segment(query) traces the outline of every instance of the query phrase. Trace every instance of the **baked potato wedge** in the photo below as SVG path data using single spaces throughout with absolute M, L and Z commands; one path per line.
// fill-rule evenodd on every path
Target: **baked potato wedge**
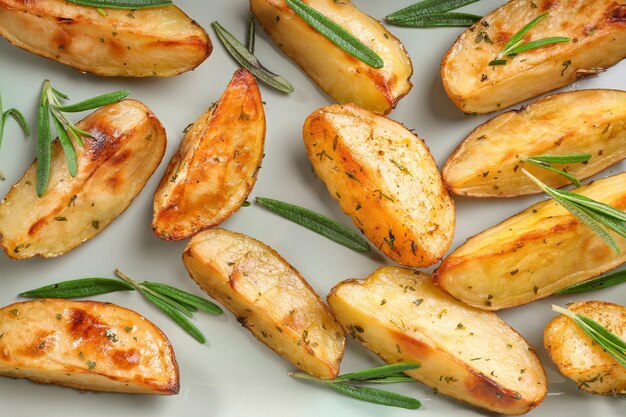
M 419 267 L 433 265 L 445 254 L 452 241 L 455 222 L 454 204 L 443 184 L 439 171 L 429 150 L 422 140 L 399 123 L 350 104 L 323 107 L 311 114 L 305 122 L 303 132 L 305 147 L 316 174 L 326 185 L 331 196 L 337 199 L 343 211 L 351 216 L 355 225 L 387 256 L 404 266 Z
M 239 209 L 253 188 L 263 155 L 265 132 L 265 117 L 261 96 L 254 76 L 244 68 L 236 72 L 222 97 L 188 129 L 176 153 L 173 157 L 155 193 L 152 226 L 156 235 L 164 239 L 175 240 L 189 238 L 203 229 L 215 227 Z
M 549 322 L 544 331 L 544 345 L 551 358 L 561 373 L 575 382 L 581 390 L 594 394 L 611 395 L 626 395 L 626 368 L 620 364 L 591 339 L 573 320 L 564 315 L 560 315 Z M 587 317 L 597 322 L 622 339 L 626 340 L 626 307 L 611 303 L 599 301 L 586 301 L 574 303 L 567 309 Z
M 166 147 L 166 133 L 160 122 L 143 103 L 133 100 L 125 100 L 99 109 L 75 125 L 93 136 L 83 138 L 84 147 L 76 146 L 78 173 L 72 178 L 67 170 L 62 147 L 57 139 L 52 145 L 50 181 L 46 192 L 40 199 L 36 193 L 36 161 L 31 165 L 23 176 L 11 189 L 0 204 L 0 243 L 9 257 L 15 259 L 22 259 L 38 256 L 48 258 L 63 255 L 98 234 L 116 218 L 125 211 L 142 189 L 161 161 Z
M 205 30 L 174 5 L 164 7 L 133 10 L 106 9 L 106 15 L 100 14 L 96 8 L 59 0 L 0 0 L 0 34 L 15 46 L 82 71 L 104 76 L 144 77 L 151 76 L 168 77 L 194 69 L 210 55 L 213 47 Z
M 257 339 L 304 371 L 323 379 L 331 379 L 337 376 L 345 348 L 345 337 L 342 329 L 323 302 L 299 273 L 271 248 L 248 236 L 220 229 L 213 229 L 199 233 L 192 238 L 183 255 L 183 261 L 190 275 L 203 290 L 233 312 L 239 322 L 251 332 Z
M 354 103 L 369 110 L 383 114 L 389 113 L 401 98 L 407 94 L 412 87 L 410 80 L 413 70 L 411 61 L 402 43 L 385 28 L 382 23 L 364 13 L 354 6 L 350 0 L 305 0 L 306 3 L 348 31 L 380 56 L 384 63 L 384 67 L 377 69 L 369 66 L 338 47 L 310 26 L 301 18 L 282 0 L 250 0 L 250 9 L 279 48 L 297 64 L 324 92 L 340 103 Z
M 555 165 L 580 179 L 588 178 L 626 158 L 626 91 L 597 89 L 568 92 L 546 97 L 520 109 L 501 114 L 475 129 L 460 145 L 445 164 L 442 174 L 447 188 L 455 194 L 474 197 L 512 197 L 540 193 L 540 189 L 519 169 L 524 168 L 552 187 L 559 187 L 569 184 L 568 180 L 557 173 L 523 162 L 522 158 L 539 155 L 562 155 L 588 153 L 593 157 L 586 163 Z
M 37 383 L 56 384 L 83 390 L 144 394 L 172 395 L 179 393 L 179 376 L 178 367 L 171 344 L 164 334 L 153 324 L 136 312 L 112 304 L 92 301 L 72 301 L 57 299 L 43 299 L 34 301 L 16 303 L 0 309 L 0 376 L 16 378 L 25 378 Z
M 543 0 L 512 0 L 495 10 L 464 32 L 453 45 L 442 61 L 441 72 L 444 88 L 454 104 L 464 113 L 487 113 L 499 110 L 574 82 L 582 77 L 599 73 L 626 57 L 626 4 L 613 0 L 575 0 L 565 1 Z M 571 42 L 552 44 L 523 52 L 514 57 L 510 57 L 505 65 L 489 65 L 498 55 L 513 36 L 536 17 L 549 12 L 549 16 L 538 23 L 522 38 L 527 42 L 553 37 L 569 37 Z
M 340 283 L 331 290 L 328 301 L 338 320 L 351 335 L 388 363 L 420 363 L 420 369 L 407 372 L 409 376 L 433 388 L 438 392 L 495 412 L 514 415 L 526 413 L 543 401 L 547 391 L 547 382 L 543 367 L 531 346 L 515 331 L 493 313 L 469 307 L 455 300 L 433 284 L 427 274 L 398 267 L 379 268 L 365 280 L 348 280 Z
M 469 305 L 490 310 L 496 310 L 521 305 L 546 297 L 563 288 L 593 278 L 626 262 L 626 240 L 613 233 L 621 252 L 617 254 L 589 228 L 552 199 L 534 205 L 499 224 L 469 239 L 446 258 L 434 273 L 434 281 L 454 297 Z M 580 194 L 622 210 L 626 209 L 626 172 L 596 181 L 573 191 Z

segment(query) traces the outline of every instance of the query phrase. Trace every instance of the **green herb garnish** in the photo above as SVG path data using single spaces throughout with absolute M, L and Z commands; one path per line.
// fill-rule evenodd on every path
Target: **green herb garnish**
M 443 27 L 441 26 L 463 27 L 470 26 L 480 20 L 481 16 L 463 13 L 447 13 L 450 11 L 478 1 L 479 0 L 426 0 L 402 9 L 387 16 L 386 21 L 391 24 L 399 26 L 414 27 Z
M 45 80 L 42 87 L 41 97 L 38 110 L 37 131 L 37 193 L 39 197 L 43 196 L 47 188 L 50 176 L 51 148 L 52 137 L 50 125 L 50 118 L 52 118 L 59 141 L 63 149 L 69 174 L 75 178 L 78 168 L 74 144 L 70 136 L 71 135 L 80 146 L 84 146 L 82 137 L 91 137 L 91 134 L 76 127 L 63 112 L 80 112 L 94 109 L 117 102 L 127 97 L 129 93 L 125 90 L 118 91 L 88 99 L 72 105 L 62 106 L 61 100 L 69 100 L 68 96 L 53 88 L 49 80 Z
M 376 53 L 348 31 L 315 9 L 299 0 L 285 0 L 285 3 L 310 26 L 327 39 L 346 52 L 359 60 L 372 67 L 378 69 L 382 68 L 384 64 L 383 60 Z
M 163 7 L 172 4 L 172 0 L 66 0 L 72 3 L 99 8 L 122 9 L 127 9 L 132 10 L 144 8 Z
M 622 211 L 603 203 L 591 199 L 579 194 L 564 190 L 559 190 L 548 186 L 524 169 L 521 170 L 546 193 L 578 219 L 584 224 L 591 228 L 615 253 L 619 253 L 620 249 L 614 237 L 610 234 L 609 229 L 622 237 L 626 239 L 626 212 Z
M 321 235 L 342 245 L 359 252 L 366 252 L 370 250 L 370 247 L 366 240 L 356 233 L 350 230 L 340 223 L 330 218 L 305 208 L 280 201 L 261 197 L 255 199 L 256 203 L 272 211 Z
M 85 297 L 102 294 L 120 291 L 131 291 L 135 288 L 128 283 L 116 279 L 100 278 L 86 278 L 84 279 L 70 280 L 46 286 L 20 293 L 19 296 L 29 298 L 62 298 L 64 299 Z
M 508 61 L 502 58 L 515 56 L 523 52 L 534 49 L 554 44 L 568 42 L 572 40 L 568 37 L 550 37 L 528 42 L 523 39 L 524 35 L 540 22 L 540 21 L 549 16 L 549 13 L 544 13 L 531 21 L 515 34 L 514 34 L 495 59 L 488 64 L 492 66 L 506 64 Z
M 229 53 L 240 65 L 248 70 L 260 80 L 272 87 L 280 91 L 287 93 L 291 93 L 294 91 L 293 87 L 286 79 L 279 75 L 273 73 L 264 67 L 260 62 L 257 57 L 250 52 L 247 48 L 222 26 L 217 22 L 212 22 L 212 26 L 221 42 Z M 248 46 L 252 47 L 252 43 Z
M 255 48 L 256 31 L 256 27 L 255 20 L 253 15 L 250 15 L 248 23 L 248 27 L 246 39 L 246 48 L 249 52 L 250 54 L 254 54 Z
M 579 187 L 582 185 L 579 179 L 565 171 L 552 166 L 552 164 L 584 163 L 586 163 L 591 159 L 592 155 L 587 153 L 583 154 L 557 155 L 539 155 L 527 157 L 522 157 L 521 160 L 562 175 L 575 185 Z
M 382 384 L 404 382 L 414 382 L 416 381 L 402 372 L 418 369 L 421 365 L 408 363 L 402 364 L 387 365 L 356 372 L 340 375 L 333 380 L 324 380 L 317 378 L 305 373 L 293 372 L 288 374 L 292 377 L 314 381 L 325 385 L 345 395 L 364 401 L 383 405 L 408 409 L 418 409 L 421 405 L 419 400 L 392 392 L 363 386 L 360 384 Z
M 585 316 L 555 305 L 553 305 L 551 310 L 565 315 L 570 318 L 598 345 L 606 352 L 611 355 L 621 366 L 626 367 L 626 342 L 597 322 Z
M 0 93 L 0 148 L 2 143 L 4 133 L 4 129 L 7 121 L 9 117 L 13 117 L 18 124 L 21 128 L 26 136 L 30 136 L 30 128 L 25 118 L 21 112 L 15 108 L 11 108 L 3 112 L 2 98 Z M 1 169 L 0 170 L 0 180 L 4 181 L 5 177 Z
M 626 269 L 621 270 L 599 276 L 595 278 L 567 287 L 555 292 L 555 294 L 572 294 L 596 290 L 611 287 L 626 282 Z

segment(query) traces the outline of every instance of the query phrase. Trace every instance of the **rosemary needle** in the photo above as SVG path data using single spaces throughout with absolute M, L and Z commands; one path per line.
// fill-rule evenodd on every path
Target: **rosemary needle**
M 172 0 L 67 0 L 69 2 L 87 6 L 91 6 L 96 8 L 125 9 L 132 10 L 144 8 L 161 7 L 172 4 Z
M 11 117 L 17 122 L 26 137 L 30 136 L 30 128 L 23 114 L 18 110 L 14 108 L 11 108 L 5 111 L 3 110 L 3 106 L 1 94 L 0 95 L 0 147 L 1 147 L 4 134 L 4 129 L 6 125 L 8 118 Z M 0 169 L 0 180 L 4 181 L 5 179 L 3 172 Z
M 626 282 L 626 269 L 622 269 L 611 273 L 604 274 L 595 278 L 564 288 L 555 292 L 555 294 L 572 294 L 596 290 L 611 287 Z

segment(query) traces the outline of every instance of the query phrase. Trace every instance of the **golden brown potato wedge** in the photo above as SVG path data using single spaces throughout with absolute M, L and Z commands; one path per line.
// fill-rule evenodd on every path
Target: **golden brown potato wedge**
M 562 374 L 576 382 L 580 389 L 593 394 L 614 395 L 626 395 L 626 369 L 598 345 L 571 319 L 564 315 L 560 315 L 549 322 L 544 331 L 544 345 L 554 363 Z M 597 322 L 622 339 L 626 340 L 626 307 L 620 305 L 599 301 L 576 302 L 569 306 L 569 310 L 587 317 Z
M 523 337 L 492 313 L 469 307 L 455 300 L 433 284 L 427 274 L 398 267 L 385 267 L 377 270 L 365 280 L 346 280 L 332 289 L 328 301 L 339 322 L 355 338 L 388 363 L 419 363 L 421 367 L 406 374 L 433 388 L 438 392 L 495 412 L 514 415 L 526 413 L 543 401 L 548 388 L 544 370 L 535 353 Z
M 44 299 L 33 301 L 16 303 L 0 309 L 0 376 L 25 378 L 38 383 L 56 384 L 84 390 L 141 394 L 173 395 L 179 392 L 179 376 L 178 367 L 171 344 L 164 334 L 154 325 L 136 312 L 108 303 L 89 301 L 80 302 L 56 299 Z
M 282 0 L 250 0 L 251 11 L 281 50 L 287 55 L 325 92 L 339 103 L 354 103 L 369 110 L 383 114 L 389 113 L 401 98 L 409 92 L 412 87 L 410 80 L 413 70 L 411 61 L 401 42 L 386 29 L 380 22 L 357 9 L 350 0 L 309 0 L 305 2 L 348 31 L 380 56 L 384 63 L 383 68 L 377 69 L 369 66 L 335 45 L 310 26 L 302 19 Z
M 441 65 L 441 75 L 446 92 L 456 106 L 465 113 L 487 113 L 499 110 L 571 83 L 582 77 L 599 73 L 626 57 L 626 4 L 612 0 L 579 0 L 565 1 L 543 0 L 512 0 L 492 12 L 462 34 L 447 53 Z M 524 37 L 525 42 L 558 36 L 571 38 L 570 42 L 554 44 L 530 50 L 508 59 L 506 65 L 489 65 L 503 49 L 513 35 L 538 16 L 549 11 L 549 16 L 532 28 Z
M 188 238 L 204 229 L 215 227 L 239 209 L 253 188 L 263 155 L 266 122 L 261 96 L 254 76 L 245 69 L 240 69 L 235 74 L 219 102 L 215 104 L 194 123 L 186 133 L 177 152 L 173 157 L 155 193 L 152 228 L 158 236 L 165 239 L 176 240 Z
M 303 133 L 307 153 L 316 173 L 325 183 L 331 195 L 338 200 L 343 211 L 352 216 L 353 222 L 383 253 L 402 265 L 417 267 L 433 265 L 444 255 L 452 241 L 455 222 L 454 204 L 445 188 L 433 157 L 423 141 L 399 123 L 352 105 L 333 105 L 319 109 L 310 115 L 305 122 Z
M 491 310 L 513 307 L 546 297 L 563 288 L 592 278 L 618 266 L 626 261 L 626 240 L 613 233 L 622 252 L 616 253 L 588 227 L 580 222 L 564 208 L 551 199 L 534 205 L 494 227 L 471 238 L 446 258 L 434 274 L 434 281 L 453 296 L 469 305 Z M 622 210 L 626 209 L 626 172 L 590 183 L 573 191 Z
M 581 90 L 549 96 L 516 111 L 511 111 L 498 116 L 475 129 L 461 144 L 445 164 L 442 174 L 447 187 L 455 194 L 474 197 L 511 197 L 539 193 L 540 189 L 519 169 L 524 168 L 550 186 L 557 187 L 569 184 L 568 180 L 557 173 L 523 162 L 521 158 L 538 155 L 561 155 L 588 153 L 593 156 L 588 163 L 554 165 L 581 179 L 587 178 L 626 158 L 626 92 L 615 90 Z
M 97 110 L 77 124 L 78 128 L 88 132 L 93 136 L 83 138 L 85 147 L 76 146 L 78 173 L 75 178 L 69 175 L 61 146 L 57 140 L 52 144 L 51 171 L 48 189 L 41 199 L 36 195 L 36 161 L 32 164 L 21 179 L 13 186 L 0 205 L 0 242 L 7 255 L 15 260 L 39 256 L 46 258 L 62 255 L 95 236 L 126 210 L 142 189 L 161 161 L 166 147 L 166 133 L 160 122 L 143 103 L 133 100 L 124 100 Z
M 233 312 L 239 321 L 260 341 L 301 369 L 320 378 L 331 379 L 337 376 L 345 348 L 345 339 L 343 331 L 324 303 L 299 273 L 271 248 L 256 240 L 244 235 L 219 229 L 212 229 L 198 234 L 192 238 L 183 255 L 183 261 L 191 276 L 203 290 Z
M 105 76 L 122 76 L 135 77 L 158 76 L 162 77 L 173 76 L 193 69 L 203 62 L 211 53 L 212 45 L 207 33 L 194 21 L 174 5 L 130 11 L 126 10 L 107 9 L 104 16 L 94 8 L 60 0 L 40 0 L 34 1 L 12 0 L 0 0 L 0 34 L 14 45 L 39 55 L 70 66 L 79 70 Z

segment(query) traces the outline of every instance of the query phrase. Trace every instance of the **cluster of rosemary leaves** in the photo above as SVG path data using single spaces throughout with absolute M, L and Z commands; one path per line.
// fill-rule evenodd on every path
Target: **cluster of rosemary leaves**
M 424 0 L 386 16 L 386 21 L 391 24 L 399 26 L 422 28 L 435 27 L 465 27 L 470 26 L 480 20 L 482 17 L 473 14 L 450 12 L 451 11 L 478 1 L 479 0 Z

